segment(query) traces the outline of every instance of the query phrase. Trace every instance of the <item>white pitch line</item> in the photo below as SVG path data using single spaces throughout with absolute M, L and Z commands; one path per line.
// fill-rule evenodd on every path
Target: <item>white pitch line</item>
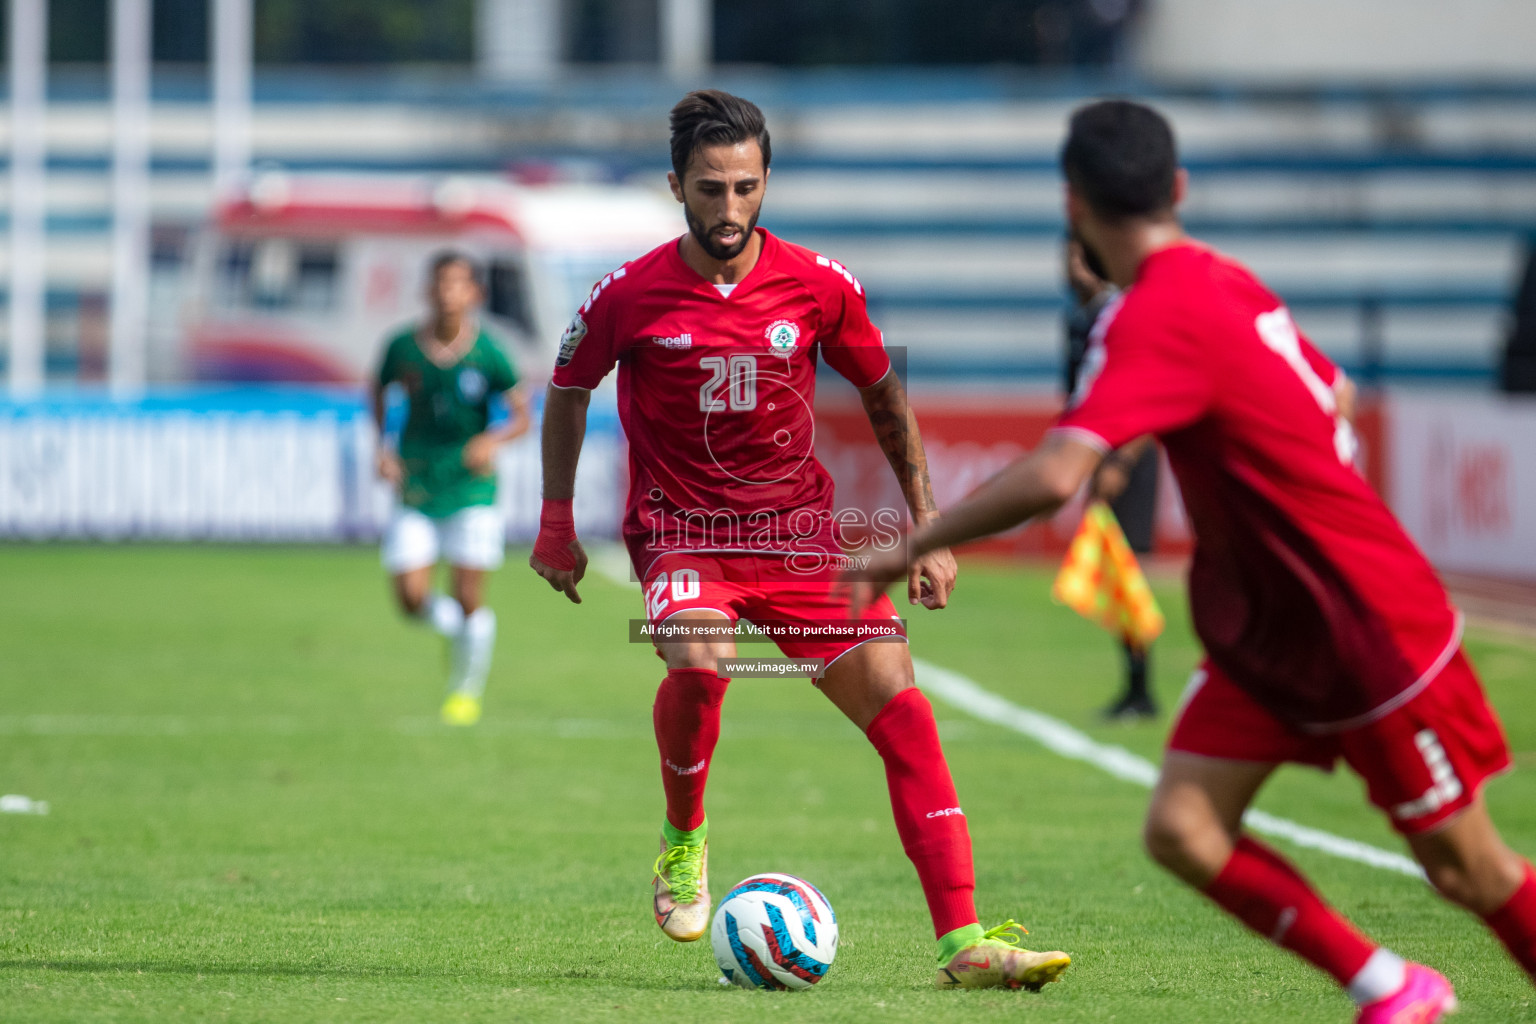
M 988 690 L 961 674 L 914 657 L 915 677 L 922 688 L 978 719 L 995 724 L 1028 737 L 1062 757 L 1086 763 L 1117 778 L 1150 789 L 1159 777 L 1157 765 L 1121 746 L 1101 743 L 1063 721 L 1014 703 Z M 1255 832 L 1285 839 L 1294 845 L 1422 880 L 1426 877 L 1420 865 L 1409 857 L 1282 818 L 1257 809 L 1249 809 L 1243 822 Z M 623 587 L 639 586 L 630 577 L 629 561 L 617 545 L 600 547 L 592 552 L 590 567 L 611 581 Z
M 1122 747 L 1099 742 L 1062 721 L 1018 705 L 987 690 L 961 674 L 914 658 L 915 675 L 922 688 L 977 718 L 1028 736 L 1058 755 L 1086 763 L 1118 778 L 1150 789 L 1155 784 L 1159 771 L 1152 762 Z M 1299 847 L 1317 850 L 1343 859 L 1421 879 L 1426 877 L 1420 865 L 1407 856 L 1316 829 L 1252 808 L 1245 814 L 1244 823 L 1254 831 L 1288 840 Z

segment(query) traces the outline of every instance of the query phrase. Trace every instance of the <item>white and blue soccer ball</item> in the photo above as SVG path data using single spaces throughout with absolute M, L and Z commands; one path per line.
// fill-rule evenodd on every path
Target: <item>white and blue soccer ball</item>
M 744 988 L 776 989 L 806 989 L 820 981 L 832 964 L 838 943 L 838 928 L 834 912 L 823 894 L 807 881 L 787 874 L 763 873 L 744 879 L 727 893 L 715 911 L 711 931 L 713 951 L 725 979 Z

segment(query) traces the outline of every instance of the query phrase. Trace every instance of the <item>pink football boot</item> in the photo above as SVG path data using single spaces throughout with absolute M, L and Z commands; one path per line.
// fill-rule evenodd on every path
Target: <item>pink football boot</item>
M 1402 987 L 1392 995 L 1363 1006 L 1357 1018 L 1357 1024 L 1435 1024 L 1445 1015 L 1456 1011 L 1458 1005 L 1453 988 L 1446 978 L 1430 968 L 1409 962 L 1406 966 L 1406 978 Z

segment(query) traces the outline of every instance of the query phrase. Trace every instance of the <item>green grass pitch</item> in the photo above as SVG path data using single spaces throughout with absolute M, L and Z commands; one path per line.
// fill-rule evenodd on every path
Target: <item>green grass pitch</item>
M 648 880 L 662 804 L 648 709 L 663 668 L 648 648 L 626 643 L 626 620 L 640 613 L 639 594 L 593 574 L 573 607 L 528 574 L 515 550 L 492 588 L 502 632 L 483 724 L 453 731 L 435 721 L 444 653 L 433 636 L 398 620 L 371 550 L 189 547 L 0 546 L 0 791 L 49 800 L 49 816 L 0 815 L 0 1021 L 972 1021 L 1345 1022 L 1349 1003 L 1322 977 L 1251 936 L 1153 867 L 1137 845 L 1146 792 L 938 704 L 946 745 L 974 837 L 983 922 L 1014 916 L 1033 929 L 1029 944 L 1073 952 L 1073 970 L 1041 994 L 932 992 L 932 939 L 919 888 L 893 831 L 879 760 L 859 733 L 803 681 L 742 680 L 733 686 L 710 788 L 713 890 L 762 869 L 799 873 L 823 888 L 839 914 L 843 948 L 825 983 L 806 993 L 753 993 L 720 987 L 708 944 L 673 945 L 649 919 Z M 1165 726 L 1101 727 L 1093 717 L 1117 683 L 1117 655 L 1106 635 L 1049 602 L 1045 572 L 967 563 L 951 610 L 911 615 L 914 651 L 1017 701 L 1155 758 Z M 1464 998 L 1460 1023 L 1536 1021 L 1536 994 L 1481 926 L 1407 878 L 1280 844 L 1340 907 L 1392 948 L 1445 969 Z M 1522 769 L 1490 786 L 1492 809 L 1515 847 L 1536 856 L 1536 645 L 1476 631 L 1468 644 L 1507 726 Z M 1344 835 L 1400 849 L 1353 777 L 1288 768 L 1260 798 L 1265 810 Z M 1171 627 L 1155 651 L 1157 689 L 1170 705 L 1196 657 L 1177 588 L 1161 588 Z

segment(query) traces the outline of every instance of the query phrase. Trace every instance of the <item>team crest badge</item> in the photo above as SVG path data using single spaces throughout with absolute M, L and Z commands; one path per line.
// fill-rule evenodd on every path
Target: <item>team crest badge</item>
M 787 358 L 793 353 L 797 346 L 800 333 L 800 329 L 797 324 L 789 320 L 779 320 L 772 323 L 766 330 L 766 337 L 773 353 Z
M 569 364 L 582 340 L 586 335 L 589 327 L 578 313 L 573 319 L 562 334 L 560 345 L 556 360 L 556 366 L 564 366 Z
M 469 403 L 476 403 L 486 394 L 488 383 L 487 379 L 479 370 L 472 368 L 466 368 L 459 373 L 457 380 L 459 392 L 464 400 Z

